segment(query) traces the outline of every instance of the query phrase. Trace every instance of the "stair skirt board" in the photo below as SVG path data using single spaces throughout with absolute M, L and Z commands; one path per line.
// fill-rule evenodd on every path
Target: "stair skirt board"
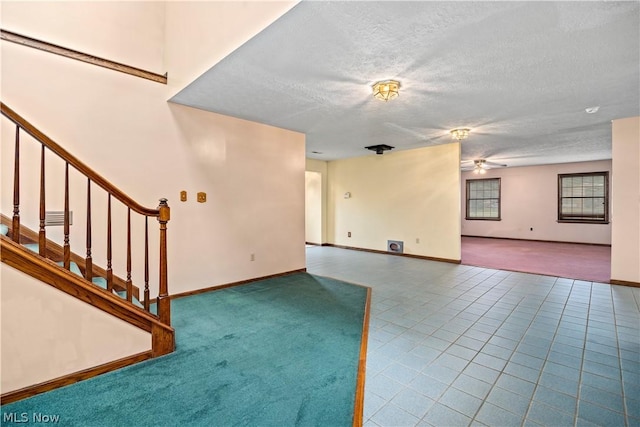
M 106 290 L 107 288 L 107 283 L 105 278 L 99 277 L 93 277 L 92 283 Z M 70 271 L 75 274 L 81 277 L 84 277 L 79 267 L 73 260 L 70 264 Z M 39 245 L 36 243 L 31 243 L 27 244 L 23 244 L 24 247 L 30 250 L 35 253 L 39 253 Z M 132 296 L 132 303 L 136 306 L 140 308 L 144 309 L 143 304 L 134 296 Z M 118 291 L 114 290 L 113 293 L 117 295 L 126 300 L 126 291 Z M 57 262 L 57 265 L 63 267 L 63 262 Z
M 34 253 L 39 254 L 39 245 L 37 241 L 39 237 L 38 233 L 22 225 L 20 231 L 21 239 L 31 243 L 21 243 L 19 244 Z M 61 259 L 63 251 L 63 247 L 53 242 L 47 240 L 47 258 Z M 102 276 L 94 276 L 92 282 L 103 289 L 107 288 L 105 277 L 107 272 L 94 264 L 94 274 L 98 274 Z M 11 219 L 4 215 L 0 215 L 2 222 L 0 225 L 0 234 L 10 239 L 11 231 Z M 84 278 L 82 273 L 81 266 L 71 261 L 70 269 L 74 273 Z M 124 290 L 125 284 L 124 279 L 114 276 L 114 283 L 120 290 Z M 132 298 L 137 298 L 138 303 L 133 303 L 139 307 L 141 306 L 139 298 L 139 289 L 135 286 Z M 81 259 L 74 254 L 72 254 L 72 259 Z
M 95 277 L 92 279 L 92 283 L 106 290 L 107 288 L 107 282 L 105 278 L 99 277 Z M 70 262 L 70 271 L 81 277 L 83 277 L 82 273 L 78 266 L 75 262 Z M 119 291 L 113 290 L 113 293 L 126 300 L 127 299 L 126 290 Z M 132 296 L 132 303 L 138 307 L 144 309 L 144 307 L 138 299 L 134 296 Z M 58 266 L 63 266 L 63 262 L 58 262 Z

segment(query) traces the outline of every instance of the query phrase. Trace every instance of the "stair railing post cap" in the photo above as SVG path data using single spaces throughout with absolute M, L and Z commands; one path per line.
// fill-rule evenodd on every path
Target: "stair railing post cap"
M 159 212 L 158 220 L 165 223 L 169 221 L 170 219 L 170 207 L 168 206 L 167 199 L 165 198 L 160 198 L 160 203 L 158 208 Z

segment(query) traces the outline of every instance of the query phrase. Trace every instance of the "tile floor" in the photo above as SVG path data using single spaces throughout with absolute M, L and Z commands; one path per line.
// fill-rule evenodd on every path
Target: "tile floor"
M 530 274 L 511 272 L 326 247 L 309 247 L 307 251 L 308 272 L 369 286 L 373 289 L 368 347 L 364 412 L 365 426 L 542 426 L 640 426 L 640 289 Z

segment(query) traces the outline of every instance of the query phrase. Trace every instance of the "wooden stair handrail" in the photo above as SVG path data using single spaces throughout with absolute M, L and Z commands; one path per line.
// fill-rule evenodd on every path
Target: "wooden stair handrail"
M 167 203 L 167 199 L 162 198 L 157 209 L 146 208 L 135 201 L 96 172 L 66 150 L 5 104 L 0 101 L 0 113 L 16 124 L 14 179 L 14 208 L 12 222 L 12 240 L 19 244 L 21 235 L 20 228 L 20 164 L 19 160 L 20 140 L 20 130 L 23 130 L 41 144 L 40 187 L 40 218 L 39 255 L 46 254 L 46 231 L 44 226 L 45 198 L 44 178 L 45 174 L 45 147 L 65 162 L 64 197 L 64 230 L 63 265 L 66 270 L 71 269 L 70 234 L 69 177 L 69 165 L 87 178 L 87 257 L 84 264 L 89 266 L 89 273 L 94 268 L 91 253 L 91 213 L 90 202 L 92 182 L 105 191 L 108 197 L 107 228 L 107 263 L 106 278 L 108 291 L 113 290 L 113 279 L 111 245 L 111 198 L 113 197 L 128 208 L 127 233 L 127 279 L 125 283 L 126 300 L 131 304 L 133 297 L 133 286 L 131 282 L 131 210 L 147 218 L 151 216 L 157 218 L 160 226 L 159 233 L 160 244 L 159 251 L 159 267 L 157 307 L 157 315 L 161 322 L 170 325 L 170 300 L 168 292 L 167 253 L 167 223 L 170 218 L 170 208 Z M 145 232 L 145 239 L 148 240 L 148 232 Z M 91 281 L 90 273 L 87 280 Z M 144 305 L 148 307 L 148 301 Z
M 82 52 L 57 45 L 13 32 L 4 29 L 0 29 L 0 39 L 18 44 L 19 45 L 28 47 L 80 61 L 137 77 L 163 84 L 167 84 L 167 72 L 163 75 L 121 63 L 106 59 Z
M 151 333 L 151 350 L 143 354 L 144 358 L 162 356 L 175 350 L 175 330 L 171 327 L 170 298 L 168 293 L 167 254 L 167 223 L 170 219 L 170 209 L 166 199 L 162 198 L 157 209 L 145 208 L 67 151 L 6 105 L 0 101 L 0 112 L 16 126 L 14 160 L 13 195 L 13 215 L 11 220 L 0 214 L 0 221 L 10 223 L 11 234 L 0 236 L 0 261 L 42 282 L 58 289 L 103 311 Z M 21 129 L 41 144 L 40 163 L 39 225 L 37 233 L 21 227 L 20 208 L 20 133 Z M 61 247 L 54 242 L 48 242 L 46 235 L 45 154 L 47 148 L 64 162 L 64 243 Z M 71 251 L 70 232 L 70 195 L 69 166 L 74 168 L 87 179 L 86 242 L 86 258 L 77 261 L 85 267 L 84 273 L 76 274 L 71 271 L 74 255 Z M 108 197 L 107 214 L 107 256 L 106 289 L 102 288 L 101 280 L 93 284 L 93 274 L 101 269 L 93 264 L 92 249 L 91 186 L 92 182 L 106 192 Z M 121 202 L 127 209 L 126 281 L 114 288 L 114 276 L 112 266 L 111 197 Z M 131 210 L 145 218 L 145 298 L 143 306 L 136 307 L 139 297 L 139 289 L 132 284 L 132 241 Z M 156 217 L 159 224 L 159 268 L 157 306 L 157 316 L 149 312 L 148 217 Z M 30 236 L 24 239 L 38 242 L 37 253 L 21 245 L 22 238 L 29 231 Z M 47 256 L 60 251 L 62 267 Z M 118 287 L 125 289 L 124 298 L 111 292 Z M 28 391 L 23 390 L 9 396 L 12 399 L 27 395 Z M 134 291 L 137 296 L 134 302 Z
M 148 216 L 159 217 L 161 213 L 159 209 L 148 208 L 141 205 L 134 200 L 77 158 L 40 131 L 29 122 L 2 102 L 0 102 L 0 110 L 2 114 L 50 150 L 92 181 L 125 205 L 140 214 Z

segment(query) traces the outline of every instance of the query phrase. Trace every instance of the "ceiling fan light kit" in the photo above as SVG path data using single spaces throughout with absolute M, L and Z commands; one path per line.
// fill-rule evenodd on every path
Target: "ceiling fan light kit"
M 473 168 L 467 168 L 463 167 L 461 171 L 471 171 L 475 174 L 485 174 L 488 169 L 504 167 L 507 167 L 507 165 L 488 161 L 485 159 L 474 159 L 473 162 Z M 470 162 L 470 160 L 462 162 Z
M 486 174 L 486 161 L 484 160 L 476 160 L 474 161 L 475 165 L 473 172 L 475 174 Z
M 386 102 L 399 96 L 400 82 L 394 80 L 378 81 L 372 87 L 373 91 L 373 95 L 375 98 Z

